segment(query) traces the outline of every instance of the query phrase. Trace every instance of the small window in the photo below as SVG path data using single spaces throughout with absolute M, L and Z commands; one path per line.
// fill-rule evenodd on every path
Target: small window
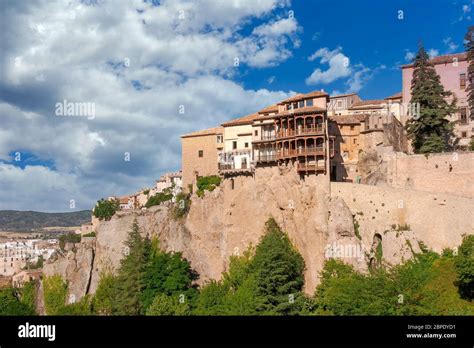
M 356 139 L 353 139 L 353 144 L 356 144 Z
M 234 179 L 231 179 L 231 189 L 234 190 Z
M 254 133 L 255 136 L 258 136 L 258 130 L 255 130 Z
M 221 135 L 217 135 L 217 143 L 219 144 L 223 142 L 223 136 Z
M 245 142 L 245 148 L 248 148 L 248 142 Z
M 338 100 L 337 102 L 337 106 L 338 108 L 342 108 L 342 100 Z
M 313 106 L 313 99 L 307 99 L 306 101 L 306 105 L 307 107 L 312 106 Z
M 354 130 L 354 126 L 350 126 L 350 130 L 353 131 Z
M 466 88 L 466 74 L 464 73 L 462 73 L 458 76 L 460 76 L 460 88 Z
M 467 132 L 462 132 L 461 135 L 462 138 L 466 138 L 467 136 Z
M 300 101 L 299 102 L 299 108 L 303 108 L 305 104 L 304 100 Z
M 198 157 L 203 157 L 203 150 L 199 150 L 198 153 Z
M 232 147 L 234 150 L 237 149 L 237 141 L 233 141 L 232 143 Z
M 460 122 L 461 124 L 465 124 L 469 123 L 467 121 L 467 108 L 461 108 L 460 111 Z

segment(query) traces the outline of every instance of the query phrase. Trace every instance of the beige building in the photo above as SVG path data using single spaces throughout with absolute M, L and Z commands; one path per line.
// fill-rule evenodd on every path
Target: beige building
M 185 190 L 189 190 L 189 185 L 194 185 L 197 178 L 201 176 L 218 175 L 218 153 L 222 151 L 224 146 L 223 137 L 224 127 L 216 127 L 180 136 L 182 140 L 182 185 Z
M 348 110 L 356 103 L 361 101 L 361 99 L 358 95 L 354 93 L 344 94 L 339 95 L 331 96 L 327 105 L 327 110 L 328 116 L 340 115 L 344 115 L 348 114 Z

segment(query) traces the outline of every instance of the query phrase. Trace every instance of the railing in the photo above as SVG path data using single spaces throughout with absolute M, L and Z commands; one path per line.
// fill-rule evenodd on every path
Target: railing
M 260 140 L 269 141 L 277 139 L 275 138 L 277 137 L 273 134 L 271 135 L 262 135 Z
M 260 162 L 268 162 L 275 161 L 277 160 L 277 156 L 276 154 L 273 154 L 269 155 L 258 155 L 255 157 L 255 161 Z
M 319 126 L 307 127 L 292 129 L 285 129 L 278 131 L 276 137 L 279 138 L 290 137 L 299 135 L 316 134 L 323 134 L 324 132 L 324 127 L 321 125 L 317 125 Z
M 250 170 L 252 169 L 250 165 L 247 163 L 246 162 L 242 163 L 240 168 L 236 168 L 234 161 L 230 163 L 218 163 L 218 170 L 221 171 L 245 171 Z
M 287 157 L 307 156 L 308 155 L 325 155 L 325 151 L 324 146 L 313 146 L 309 147 L 296 149 L 287 149 L 279 150 L 277 154 L 277 155 L 279 159 Z

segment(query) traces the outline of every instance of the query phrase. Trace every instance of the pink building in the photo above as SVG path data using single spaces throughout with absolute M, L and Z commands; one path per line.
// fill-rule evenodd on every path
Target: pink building
M 439 56 L 430 60 L 440 78 L 445 90 L 450 91 L 455 94 L 458 100 L 457 102 L 458 112 L 450 117 L 450 121 L 456 121 L 455 131 L 454 132 L 459 141 L 459 146 L 467 146 L 474 135 L 474 115 L 470 115 L 468 108 L 468 98 L 466 89 L 468 85 L 467 70 L 468 65 L 466 52 L 456 54 Z M 404 106 L 411 101 L 411 82 L 414 68 L 412 64 L 402 66 L 402 98 Z M 405 123 L 406 119 L 401 121 Z

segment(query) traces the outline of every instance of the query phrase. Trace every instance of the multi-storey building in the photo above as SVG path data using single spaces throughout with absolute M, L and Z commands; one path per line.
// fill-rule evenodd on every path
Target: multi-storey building
M 195 132 L 181 136 L 182 142 L 182 184 L 185 189 L 189 190 L 189 185 L 194 185 L 198 177 L 203 176 L 218 175 L 218 155 L 223 149 L 224 144 L 223 137 L 224 127 L 217 127 Z
M 354 104 L 361 101 L 361 99 L 358 95 L 354 93 L 344 94 L 339 95 L 331 96 L 327 105 L 327 112 L 328 116 L 343 115 L 348 114 L 348 110 Z
M 467 146 L 474 135 L 474 115 L 470 115 L 468 104 L 468 96 L 466 90 L 468 86 L 467 70 L 468 66 L 467 53 L 459 53 L 457 54 L 446 55 L 435 57 L 429 61 L 434 66 L 435 70 L 440 77 L 440 81 L 446 91 L 450 91 L 456 96 L 458 111 L 449 117 L 450 121 L 455 121 L 455 135 L 459 146 Z M 403 103 L 409 103 L 411 99 L 411 84 L 414 68 L 413 64 L 402 65 L 402 93 Z

